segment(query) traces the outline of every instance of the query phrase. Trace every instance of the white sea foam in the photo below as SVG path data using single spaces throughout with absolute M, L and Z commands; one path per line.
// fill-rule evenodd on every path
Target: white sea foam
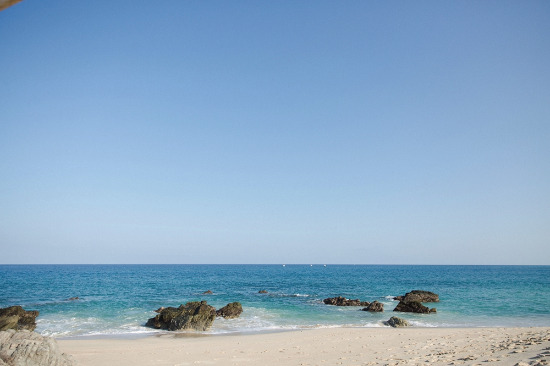
M 297 293 L 287 294 L 289 293 L 279 293 L 273 292 L 275 293 L 269 293 L 268 296 L 275 297 L 284 297 L 282 298 L 289 297 L 312 297 L 313 295 Z
M 127 317 L 118 318 L 114 320 L 110 319 L 93 317 L 63 317 L 59 315 L 55 317 L 51 316 L 47 316 L 37 319 L 37 332 L 47 336 L 60 337 L 91 336 L 106 335 L 150 333 L 155 331 L 145 327 L 136 319 L 134 320 Z
M 412 326 L 419 327 L 426 327 L 433 328 L 438 327 L 438 325 L 431 323 L 423 321 L 409 320 L 408 321 Z

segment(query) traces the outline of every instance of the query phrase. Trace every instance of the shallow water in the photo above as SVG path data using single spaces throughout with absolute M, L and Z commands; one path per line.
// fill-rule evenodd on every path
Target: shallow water
M 430 327 L 531 326 L 550 326 L 550 266 L 412 266 L 390 265 L 248 265 L 23 265 L 19 266 L 3 265 L 0 269 L 0 306 L 21 305 L 26 309 L 40 310 L 37 332 L 58 337 L 153 334 L 155 330 L 144 327 L 146 320 L 156 314 L 152 311 L 162 306 L 178 306 L 189 301 L 204 300 L 217 308 L 234 301 L 242 302 L 244 312 L 239 319 L 216 319 L 210 333 L 224 333 L 343 326 L 378 327 L 392 315 L 396 302 L 391 298 L 415 289 L 422 289 L 438 293 L 441 301 L 427 306 L 437 308 L 437 314 L 422 314 L 396 313 L 417 326 Z M 342 296 L 369 301 L 377 300 L 384 304 L 385 313 L 364 312 L 355 307 L 338 307 L 323 305 L 322 299 L 335 296 Z M 213 290 L 213 295 L 202 295 L 205 290 Z M 74 301 L 66 300 L 76 296 L 81 299 Z M 258 294 L 264 288 L 269 294 Z

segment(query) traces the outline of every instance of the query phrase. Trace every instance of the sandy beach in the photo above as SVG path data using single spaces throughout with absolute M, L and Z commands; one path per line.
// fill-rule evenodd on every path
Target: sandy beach
M 84 366 L 113 365 L 263 365 L 466 365 L 547 365 L 550 360 L 550 328 L 531 328 L 339 328 L 306 330 L 261 334 L 204 336 L 174 335 L 154 336 L 138 339 L 60 340 L 59 345 L 62 351 L 73 356 L 78 365 Z

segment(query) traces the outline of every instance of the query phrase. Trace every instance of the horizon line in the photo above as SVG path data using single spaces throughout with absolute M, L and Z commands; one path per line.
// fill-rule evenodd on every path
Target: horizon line
M 373 263 L 0 263 L 0 266 L 126 266 L 131 265 L 154 266 L 173 266 L 177 265 L 188 266 L 196 266 L 200 265 L 211 266 L 225 266 L 229 265 L 242 266 L 322 266 L 392 266 L 550 266 L 550 264 L 411 264 Z

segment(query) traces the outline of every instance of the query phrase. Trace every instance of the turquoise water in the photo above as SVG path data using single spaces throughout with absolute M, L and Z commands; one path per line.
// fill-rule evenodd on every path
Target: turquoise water
M 143 326 L 148 319 L 156 314 L 152 311 L 162 306 L 178 306 L 189 301 L 204 300 L 218 309 L 232 301 L 241 301 L 244 311 L 239 319 L 216 319 L 210 333 L 224 333 L 342 326 L 377 327 L 394 314 L 392 310 L 397 303 L 391 298 L 415 289 L 438 292 L 441 302 L 427 305 L 438 308 L 437 314 L 419 315 L 404 313 L 395 313 L 421 327 L 550 326 L 550 266 L 468 266 L 336 265 L 209 265 L 1 265 L 0 270 L 0 307 L 20 305 L 26 309 L 39 310 L 37 332 L 58 337 L 91 336 L 127 336 L 157 332 Z M 378 300 L 384 304 L 385 313 L 362 312 L 357 308 L 327 306 L 321 302 L 325 297 L 342 296 L 369 301 Z M 214 295 L 202 295 L 205 290 L 212 290 Z M 66 301 L 75 295 L 81 299 L 76 301 Z M 258 294 L 264 288 L 269 294 Z

